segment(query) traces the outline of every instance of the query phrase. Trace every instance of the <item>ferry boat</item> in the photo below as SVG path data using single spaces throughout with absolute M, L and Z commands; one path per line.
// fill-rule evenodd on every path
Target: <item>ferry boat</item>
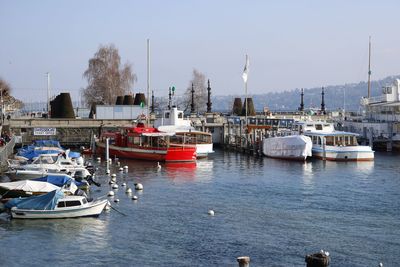
M 128 127 L 116 132 L 106 132 L 102 133 L 99 139 L 96 143 L 96 146 L 100 153 L 104 153 L 106 146 L 106 139 L 109 138 L 109 151 L 110 155 L 125 158 L 156 161 L 165 162 L 190 162 L 196 160 L 196 147 L 186 142 L 185 138 L 180 137 L 174 133 L 162 132 L 153 127 L 146 127 L 143 123 L 139 123 L 134 127 Z
M 208 156 L 209 154 L 214 153 L 213 148 L 212 134 L 207 132 L 198 131 L 191 125 L 191 121 L 187 119 L 184 119 L 183 111 L 179 110 L 175 106 L 168 110 L 164 111 L 162 117 L 155 120 L 154 127 L 163 132 L 174 133 L 178 136 L 184 138 L 186 143 L 196 146 L 196 152 L 197 158 L 203 158 Z
M 336 161 L 372 161 L 374 158 L 374 151 L 372 151 L 371 147 L 358 145 L 357 138 L 358 134 L 349 132 L 340 131 L 336 131 L 332 123 L 309 121 L 301 121 L 293 123 L 292 130 L 295 134 L 304 135 L 310 137 L 312 141 L 312 156 L 320 159 Z

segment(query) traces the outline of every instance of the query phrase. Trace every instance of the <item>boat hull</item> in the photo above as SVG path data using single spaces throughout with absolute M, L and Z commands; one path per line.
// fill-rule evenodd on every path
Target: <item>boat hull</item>
M 323 149 L 319 147 L 313 147 L 312 154 L 313 152 L 313 157 L 320 159 L 325 159 L 331 161 L 374 161 L 374 152 L 368 147 L 361 146 L 345 147 L 333 147 L 327 146 L 325 150 L 325 156 Z
M 104 208 L 107 204 L 108 200 L 101 200 L 92 203 L 85 207 L 72 208 L 74 207 L 66 208 L 62 208 L 51 210 L 28 210 L 12 208 L 11 211 L 11 215 L 13 219 L 57 219 L 66 218 L 89 217 L 96 217 L 100 215 Z
M 167 162 L 191 162 L 196 160 L 196 148 L 191 146 L 174 147 L 170 147 L 166 149 L 149 148 L 147 149 L 138 148 L 122 147 L 111 145 L 109 147 L 109 154 L 112 156 L 116 156 L 122 158 L 134 159 L 154 161 Z M 97 147 L 100 153 L 105 153 L 105 145 L 102 143 L 98 143 Z

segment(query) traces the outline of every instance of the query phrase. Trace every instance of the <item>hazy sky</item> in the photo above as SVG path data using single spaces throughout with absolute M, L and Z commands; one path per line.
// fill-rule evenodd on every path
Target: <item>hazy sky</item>
M 400 73 L 400 48 L 399 19 L 400 1 L 300 1 L 235 1 L 231 0 L 173 1 L 164 0 L 122 1 L 84 1 L 80 0 L 56 1 L 34 1 L 0 0 L 0 76 L 10 83 L 13 88 L 13 95 L 25 101 L 46 99 L 46 72 L 51 72 L 53 93 L 69 91 L 77 101 L 79 89 L 86 86 L 86 81 L 81 77 L 89 61 L 100 45 L 113 43 L 119 49 L 122 62 L 130 61 L 138 77 L 133 92 L 146 91 L 146 39 L 151 38 L 151 86 L 157 96 L 166 95 L 169 86 L 176 85 L 178 95 L 185 90 L 192 76 L 193 67 L 210 78 L 213 95 L 244 94 L 242 75 L 246 53 L 250 58 L 250 69 L 248 81 L 249 94 L 356 82 L 367 79 L 368 47 L 368 36 L 372 35 L 372 78 L 376 79 Z

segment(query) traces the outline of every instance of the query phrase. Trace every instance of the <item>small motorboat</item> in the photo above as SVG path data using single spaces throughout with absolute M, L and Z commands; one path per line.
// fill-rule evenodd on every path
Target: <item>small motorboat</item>
M 52 219 L 69 218 L 86 217 L 90 216 L 95 217 L 99 216 L 108 203 L 107 199 L 96 200 L 88 201 L 87 196 L 66 195 L 60 190 L 54 190 L 44 195 L 28 197 L 29 198 L 16 198 L 9 201 L 5 204 L 5 208 L 9 210 L 12 218 L 19 219 Z

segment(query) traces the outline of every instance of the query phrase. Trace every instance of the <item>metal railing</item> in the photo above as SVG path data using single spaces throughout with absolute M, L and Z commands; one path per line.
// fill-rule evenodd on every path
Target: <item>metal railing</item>
M 15 137 L 13 136 L 10 141 L 0 148 L 0 170 L 3 171 L 7 169 L 8 168 L 8 164 L 7 161 L 10 155 L 12 155 L 14 151 L 15 141 Z

